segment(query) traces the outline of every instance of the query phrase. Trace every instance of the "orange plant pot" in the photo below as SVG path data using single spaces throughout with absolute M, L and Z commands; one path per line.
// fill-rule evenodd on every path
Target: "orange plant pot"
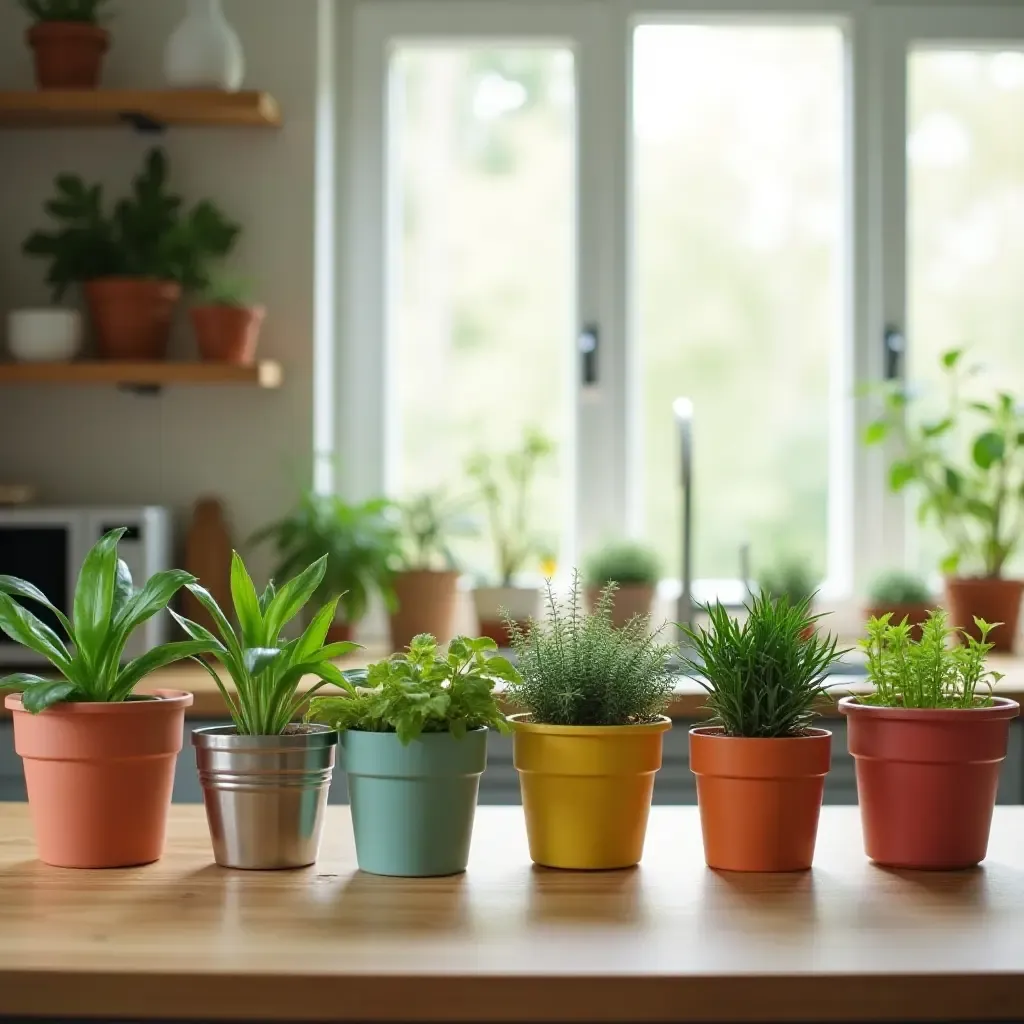
M 113 868 L 145 864 L 157 860 L 163 852 L 176 760 L 182 746 L 185 709 L 193 703 L 193 695 L 182 691 L 155 690 L 156 700 L 134 700 L 122 703 L 62 703 L 34 716 L 24 710 L 20 693 L 6 696 L 5 705 L 13 714 L 15 750 L 23 759 L 30 812 L 40 859 L 53 866 L 72 868 Z
M 772 739 L 728 737 L 720 728 L 702 727 L 690 729 L 690 767 L 695 776 L 706 863 L 713 869 L 752 872 L 783 872 L 809 869 L 812 865 L 825 778 L 831 763 L 831 734 L 826 730 L 810 729 L 803 736 Z
M 393 585 L 398 608 L 390 617 L 391 643 L 394 650 L 403 650 L 417 634 L 431 633 L 440 644 L 446 644 L 453 638 L 459 573 L 454 571 L 414 570 L 396 574 Z
M 622 584 L 614 593 L 612 601 L 612 621 L 614 626 L 620 628 L 637 616 L 650 616 L 652 606 L 656 593 L 656 587 L 646 584 Z M 595 607 L 600 595 L 600 588 L 588 588 L 587 595 L 590 608 Z
M 946 578 L 947 605 L 952 623 L 968 632 L 972 636 L 980 640 L 980 634 L 974 623 L 974 618 L 978 617 L 990 623 L 1003 623 L 989 635 L 995 652 L 1009 653 L 1013 651 L 1017 634 L 1022 595 L 1024 591 L 1024 581 L 1007 579 L 969 578 Z
M 985 859 L 1001 766 L 1006 754 L 1010 721 L 1020 713 L 1019 703 L 997 697 L 993 706 L 963 709 L 923 709 L 863 705 L 851 696 L 839 701 L 839 710 L 848 718 L 848 747 L 854 758 L 865 851 L 870 860 L 891 867 L 945 870 L 969 868 Z
M 26 33 L 27 42 L 33 51 L 37 86 L 41 89 L 96 89 L 100 84 L 103 60 L 110 43 L 109 33 L 99 26 L 81 23 L 48 21 L 35 24 Z
M 97 353 L 101 359 L 132 361 L 157 361 L 166 358 L 174 310 L 181 295 L 181 288 L 176 282 L 141 279 L 106 278 L 85 282 L 85 294 L 94 330 Z
M 190 315 L 201 358 L 205 361 L 241 365 L 250 365 L 254 362 L 261 328 L 266 314 L 265 307 L 259 306 L 250 308 L 221 305 L 192 307 Z

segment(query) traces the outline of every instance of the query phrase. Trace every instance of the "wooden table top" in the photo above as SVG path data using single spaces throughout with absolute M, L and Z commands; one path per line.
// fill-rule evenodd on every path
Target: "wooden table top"
M 165 859 L 145 868 L 90 873 L 49 868 L 35 860 L 25 805 L 0 805 L 0 1016 L 79 1016 L 223 1020 L 528 1021 L 1008 1020 L 1024 1017 L 1024 808 L 997 807 L 989 859 L 981 869 L 957 873 L 893 872 L 872 866 L 863 856 L 856 808 L 824 807 L 815 870 L 791 875 L 727 875 L 704 868 L 696 808 L 654 808 L 643 865 L 624 872 L 572 873 L 533 868 L 528 860 L 522 812 L 517 808 L 480 807 L 468 874 L 446 879 L 411 880 L 380 878 L 356 872 L 347 808 L 331 807 L 319 864 L 292 872 L 238 872 L 214 867 L 202 807 L 174 805 Z

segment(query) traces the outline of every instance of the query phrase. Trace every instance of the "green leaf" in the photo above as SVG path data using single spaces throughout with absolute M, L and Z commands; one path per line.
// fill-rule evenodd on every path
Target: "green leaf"
M 906 485 L 917 477 L 917 472 L 915 466 L 911 463 L 902 461 L 897 461 L 891 465 L 889 475 L 889 480 L 890 488 L 895 492 L 901 491 Z
M 876 420 L 867 426 L 864 432 L 864 443 L 867 445 L 873 445 L 878 444 L 884 441 L 888 435 L 889 431 L 889 427 L 887 422 L 883 420 Z
M 976 465 L 983 470 L 987 470 L 995 463 L 1003 458 L 1005 451 L 1005 442 L 1003 437 L 997 433 L 990 431 L 978 436 L 972 448 L 972 457 Z
M 117 561 L 117 567 L 114 577 L 114 599 L 111 605 L 111 613 L 116 621 L 124 607 L 132 598 L 135 593 L 134 581 L 132 579 L 132 575 L 127 563 L 120 557 Z
M 98 665 L 103 645 L 110 629 L 117 567 L 117 544 L 126 531 L 124 527 L 108 532 L 89 552 L 80 570 L 74 598 L 73 620 L 77 650 L 87 665 L 94 667 Z
M 959 553 L 952 553 L 942 558 L 939 564 L 939 569 L 942 574 L 948 576 L 955 576 L 959 568 L 961 557 Z
M 0 592 L 25 599 L 34 601 L 44 606 L 56 616 L 64 628 L 68 639 L 73 640 L 73 634 L 71 624 L 62 611 L 52 604 L 43 592 L 29 582 L 15 577 L 0 575 Z
M 193 595 L 210 615 L 215 624 L 227 651 L 237 663 L 239 668 L 243 667 L 243 659 L 242 648 L 230 623 L 212 595 L 198 583 L 186 584 L 186 589 Z
M 254 676 L 260 675 L 273 665 L 285 655 L 285 651 L 280 648 L 246 648 L 243 653 L 243 663 L 247 671 Z
M 4 677 L 0 678 L 0 690 L 17 691 L 22 691 L 29 687 L 52 681 L 37 675 L 25 673 L 15 673 Z
M 75 684 L 65 680 L 54 680 L 44 682 L 25 690 L 22 699 L 22 703 L 25 710 L 33 714 L 37 714 L 58 703 L 66 701 L 74 697 L 77 693 L 78 688 Z
M 336 615 L 336 611 L 339 599 L 335 598 L 322 607 L 314 616 L 301 636 L 292 656 L 293 663 L 298 663 L 306 660 L 321 648 Z
M 113 701 L 123 701 L 130 695 L 138 683 L 152 672 L 178 661 L 204 654 L 212 653 L 210 644 L 200 640 L 189 640 L 165 644 L 152 649 L 124 666 L 117 676 L 112 696 Z
M 941 359 L 943 367 L 947 369 L 951 369 L 955 367 L 963 355 L 963 349 L 949 350 L 942 355 Z
M 520 674 L 513 664 L 506 658 L 502 656 L 492 656 L 487 661 L 485 671 L 491 677 L 500 679 L 504 681 L 516 682 L 520 681 Z
M 232 555 L 230 571 L 230 587 L 235 611 L 245 645 L 251 648 L 259 647 L 274 640 L 277 636 L 269 637 L 264 635 L 264 624 L 258 597 L 252 581 L 239 554 L 236 550 Z
M 52 629 L 4 592 L 0 594 L 0 629 L 12 640 L 43 656 L 53 664 L 65 675 L 73 675 L 73 670 L 70 655 L 61 640 Z
M 928 438 L 935 438 L 949 431 L 954 425 L 954 421 L 951 416 L 932 423 L 922 424 L 921 430 L 923 435 Z
M 326 570 L 327 556 L 325 555 L 283 586 L 273 598 L 265 616 L 264 635 L 268 642 L 276 641 L 282 629 L 307 603 L 322 581 Z
M 954 497 L 958 497 L 962 491 L 963 479 L 962 475 L 951 467 L 946 467 L 944 472 L 946 488 Z

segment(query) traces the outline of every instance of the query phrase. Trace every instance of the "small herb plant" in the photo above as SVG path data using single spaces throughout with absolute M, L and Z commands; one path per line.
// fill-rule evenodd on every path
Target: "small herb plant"
M 421 494 L 399 505 L 403 551 L 397 562 L 403 570 L 417 571 L 443 569 L 448 570 L 455 569 L 458 564 L 452 546 L 457 538 L 473 536 L 477 533 L 477 524 L 467 513 L 465 502 L 452 498 L 439 490 Z
M 657 553 L 647 545 L 634 541 L 622 540 L 610 542 L 592 554 L 585 565 L 585 579 L 588 587 L 602 588 L 611 582 L 621 585 L 635 584 L 656 586 L 661 577 L 661 565 Z
M 38 22 L 70 22 L 96 25 L 100 22 L 104 10 L 108 5 L 110 0 L 18 0 L 20 6 L 27 14 Z
M 893 570 L 883 574 L 876 578 L 869 590 L 869 599 L 874 606 L 890 605 L 926 605 L 932 600 L 932 594 L 926 582 L 919 575 L 901 570 Z
M 195 583 L 195 576 L 177 569 L 155 574 L 136 592 L 128 566 L 117 557 L 117 543 L 126 531 L 122 528 L 107 533 L 89 552 L 81 568 L 73 601 L 71 620 L 31 583 L 14 577 L 0 575 L 0 628 L 9 638 L 45 657 L 61 675 L 53 680 L 26 673 L 16 673 L 0 680 L 0 688 L 23 691 L 23 707 L 34 714 L 61 702 L 123 702 L 131 696 L 136 685 L 152 671 L 185 658 L 209 652 L 211 646 L 203 639 L 164 644 L 121 666 L 125 646 L 134 630 L 166 607 L 183 585 Z M 47 609 L 64 631 L 64 638 L 22 604 L 26 599 Z
M 248 282 L 240 278 L 221 273 L 210 276 L 205 285 L 201 288 L 198 298 L 199 305 L 210 306 L 221 306 L 235 308 L 246 308 L 252 305 L 252 289 Z
M 547 597 L 548 615 L 545 622 L 531 621 L 524 630 L 507 616 L 505 620 L 517 661 L 520 678 L 507 681 L 507 699 L 529 713 L 533 723 L 584 726 L 602 725 L 615 726 L 655 722 L 667 707 L 675 683 L 669 661 L 676 648 L 658 642 L 658 634 L 650 635 L 646 620 L 639 618 L 622 628 L 613 627 L 611 611 L 615 586 L 605 586 L 591 614 L 584 611 L 579 575 L 577 571 L 569 597 L 559 601 L 549 582 Z
M 868 678 L 875 688 L 873 694 L 856 697 L 860 703 L 890 707 L 959 709 L 990 705 L 992 687 L 1003 675 L 985 669 L 985 658 L 993 646 L 986 638 L 997 625 L 976 618 L 975 622 L 982 639 L 976 639 L 966 631 L 949 627 L 946 611 L 940 609 L 931 612 L 922 627 L 919 641 L 914 639 L 912 627 L 906 623 L 891 623 L 891 613 L 868 621 L 866 637 L 859 642 L 866 655 Z
M 346 697 L 317 697 L 312 703 L 305 720 L 327 724 L 341 731 L 394 732 L 405 746 L 423 733 L 447 732 L 460 739 L 470 730 L 489 727 L 505 733 L 509 728 L 493 691 L 496 681 L 515 682 L 519 674 L 508 660 L 493 653 L 498 645 L 489 638 L 456 637 L 449 645 L 445 656 L 439 655 L 435 638 L 427 633 L 414 638 L 406 652 L 396 653 L 386 660 L 370 665 L 367 670 L 347 673 L 348 681 L 360 683 L 361 689 Z
M 211 594 L 195 582 L 187 587 L 214 620 L 220 639 L 200 625 L 171 612 L 188 635 L 205 643 L 204 649 L 214 654 L 226 670 L 235 686 L 237 697 L 228 692 L 216 670 L 203 659 L 195 659 L 210 674 L 224 698 L 239 735 L 269 736 L 284 733 L 307 699 L 327 684 L 351 691 L 351 685 L 330 659 L 341 657 L 360 647 L 356 643 L 342 642 L 324 645 L 328 629 L 334 620 L 338 598 L 328 602 L 313 617 L 305 631 L 297 638 L 286 642 L 281 636 L 282 629 L 299 614 L 323 581 L 327 558 L 319 559 L 277 590 L 272 580 L 259 597 L 240 556 L 234 552 L 231 567 L 231 595 L 240 631 L 236 632 Z M 321 681 L 305 693 L 297 693 L 300 682 L 305 675 L 316 675 Z
M 700 660 L 686 658 L 684 663 L 708 694 L 707 708 L 711 713 L 710 724 L 721 727 L 727 737 L 776 738 L 798 736 L 805 732 L 815 715 L 815 703 L 828 694 L 825 684 L 829 669 L 847 652 L 837 650 L 837 640 L 815 634 L 805 638 L 818 617 L 810 614 L 807 596 L 794 604 L 785 596 L 776 598 L 763 590 L 746 605 L 747 618 L 741 623 L 720 604 L 707 607 L 709 626 L 681 627 Z
M 806 599 L 809 604 L 818 588 L 818 581 L 806 561 L 795 557 L 788 557 L 781 560 L 762 574 L 759 582 L 760 590 L 777 599 L 785 597 L 791 606 L 795 606 Z

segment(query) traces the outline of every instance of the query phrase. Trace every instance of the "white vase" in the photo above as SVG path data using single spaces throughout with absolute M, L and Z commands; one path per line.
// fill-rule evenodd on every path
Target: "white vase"
M 186 17 L 169 38 L 164 55 L 164 75 L 169 86 L 180 88 L 213 88 L 236 92 L 241 87 L 245 69 L 244 54 L 237 34 L 225 18 L 221 0 L 187 0 Z
M 74 358 L 80 350 L 82 341 L 82 317 L 77 311 L 58 309 L 25 309 L 9 312 L 8 319 L 7 347 L 14 360 L 25 362 L 53 362 L 68 361 Z

